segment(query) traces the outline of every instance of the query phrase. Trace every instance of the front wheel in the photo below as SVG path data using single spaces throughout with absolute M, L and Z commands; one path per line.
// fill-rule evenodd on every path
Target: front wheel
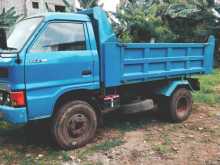
M 56 143 L 63 149 L 74 149 L 85 145 L 91 140 L 94 138 L 97 127 L 97 119 L 96 114 L 94 110 L 90 105 L 83 101 L 71 101 L 61 106 L 63 107 L 59 108 L 53 119 L 51 130 Z
M 159 110 L 164 117 L 168 118 L 173 122 L 178 123 L 187 120 L 190 115 L 192 111 L 192 104 L 193 104 L 191 92 L 188 89 L 184 88 L 178 88 L 172 95 L 172 96 L 168 98 L 164 98 L 158 102 L 160 102 L 159 108 L 160 108 Z

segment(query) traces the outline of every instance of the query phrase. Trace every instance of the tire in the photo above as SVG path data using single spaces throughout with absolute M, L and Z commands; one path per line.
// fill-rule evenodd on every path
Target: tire
M 83 146 L 90 142 L 94 137 L 96 132 L 97 126 L 97 117 L 95 112 L 93 108 L 87 103 L 83 101 L 70 101 L 65 104 L 59 108 L 53 119 L 51 128 L 52 136 L 53 136 L 56 143 L 59 147 L 65 150 L 68 150 L 78 148 Z
M 188 89 L 184 88 L 178 88 L 173 94 L 171 98 L 170 105 L 170 112 L 171 120 L 174 122 L 179 123 L 184 121 L 188 119 L 188 118 L 191 114 L 192 110 L 192 104 L 193 104 L 191 92 Z
M 183 121 L 187 120 L 190 115 L 192 111 L 192 104 L 193 104 L 191 92 L 188 89 L 184 88 L 178 88 L 172 95 L 171 97 L 161 97 L 159 100 L 159 107 L 158 105 L 159 111 L 159 116 L 164 119 L 169 120 L 172 122 L 177 123 L 183 122 Z

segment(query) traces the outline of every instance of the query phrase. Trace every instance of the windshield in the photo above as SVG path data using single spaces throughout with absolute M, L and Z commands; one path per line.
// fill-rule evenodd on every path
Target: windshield
M 8 48 L 18 49 L 17 50 L 19 51 L 24 45 L 30 36 L 39 24 L 41 22 L 42 18 L 43 17 L 40 17 L 36 18 L 26 19 L 16 24 L 11 31 L 11 35 L 10 33 L 8 40 L 7 38 L 7 44 Z

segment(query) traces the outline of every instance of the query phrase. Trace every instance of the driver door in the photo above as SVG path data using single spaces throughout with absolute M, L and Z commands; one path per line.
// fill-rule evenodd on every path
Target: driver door
M 49 116 L 51 113 L 54 97 L 59 89 L 68 86 L 83 86 L 83 85 L 94 81 L 93 78 L 93 54 L 90 48 L 87 31 L 86 28 L 86 24 L 82 22 L 63 21 L 53 22 L 48 23 L 40 33 L 37 38 L 33 45 L 28 52 L 26 56 L 25 73 L 26 89 L 26 93 L 28 101 L 28 107 L 32 110 L 28 113 L 30 119 L 37 118 L 44 116 Z

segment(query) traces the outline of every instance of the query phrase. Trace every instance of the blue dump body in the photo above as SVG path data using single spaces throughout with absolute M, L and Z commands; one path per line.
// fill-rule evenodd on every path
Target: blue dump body
M 133 83 L 137 83 L 155 80 L 169 79 L 170 78 L 192 76 L 190 75 L 196 74 L 211 73 L 213 66 L 213 59 L 215 44 L 215 38 L 212 36 L 209 37 L 208 43 L 127 43 L 119 43 L 116 38 L 105 12 L 98 7 L 80 12 L 80 13 L 89 15 L 93 19 L 97 21 L 97 25 L 99 39 L 101 67 L 101 75 L 100 80 L 104 83 L 105 87 L 113 87 Z
M 215 44 L 215 40 L 212 35 L 209 39 L 208 43 L 142 43 L 141 44 L 135 43 L 126 44 L 118 43 L 108 43 L 104 44 L 104 81 L 106 87 L 110 87 L 133 83 L 145 82 L 146 81 L 160 80 L 178 77 L 185 77 L 190 76 L 195 74 L 199 74 L 210 73 L 213 67 L 213 57 Z

